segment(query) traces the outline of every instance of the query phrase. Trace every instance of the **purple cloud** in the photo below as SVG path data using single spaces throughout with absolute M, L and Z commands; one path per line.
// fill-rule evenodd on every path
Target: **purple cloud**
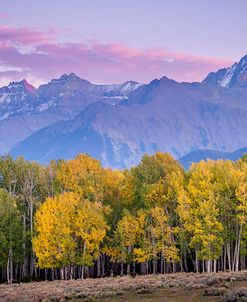
M 172 52 L 165 49 L 136 49 L 120 43 L 102 43 L 99 41 L 76 43 L 62 43 L 58 41 L 60 30 L 54 28 L 45 32 L 34 30 L 30 28 L 12 28 L 4 26 L 0 26 L 0 82 L 5 82 L 9 80 L 19 80 L 24 77 L 32 81 L 37 85 L 52 78 L 57 77 L 64 73 L 74 72 L 80 76 L 94 82 L 103 83 L 122 82 L 128 80 L 135 80 L 141 82 L 147 82 L 155 78 L 161 77 L 165 75 L 179 81 L 194 81 L 201 80 L 208 72 L 230 65 L 232 61 L 223 60 L 216 58 L 197 56 L 176 52 Z M 6 72 L 3 71 L 6 66 Z
M 58 29 L 54 28 L 50 28 L 47 32 L 34 30 L 30 28 L 26 27 L 18 28 L 12 28 L 7 26 L 1 25 L 0 26 L 0 40 L 2 44 L 2 42 L 19 43 L 25 45 L 31 45 L 49 42 L 50 41 L 55 37 L 59 31 Z M 0 17 L 1 19 L 1 14 Z
M 7 14 L 0 13 L 0 19 L 8 19 L 10 16 Z

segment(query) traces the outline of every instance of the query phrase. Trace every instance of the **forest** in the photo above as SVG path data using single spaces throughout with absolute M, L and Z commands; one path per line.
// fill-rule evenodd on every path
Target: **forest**
M 79 279 L 121 275 L 152 274 L 163 274 L 173 272 L 198 272 L 239 271 L 247 268 L 247 155 L 236 162 L 222 160 L 214 161 L 210 160 L 191 165 L 189 171 L 185 171 L 178 161 L 168 154 L 158 152 L 153 155 L 145 155 L 137 166 L 121 171 L 103 167 L 99 161 L 85 154 L 79 154 L 76 158 L 67 161 L 61 160 L 51 162 L 46 166 L 20 158 L 14 159 L 9 156 L 0 157 L 0 281 L 9 283 L 34 280 Z

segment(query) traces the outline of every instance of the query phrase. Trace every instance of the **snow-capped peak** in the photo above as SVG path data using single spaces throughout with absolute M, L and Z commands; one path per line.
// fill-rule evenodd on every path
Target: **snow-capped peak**
M 226 74 L 225 75 L 222 80 L 221 80 L 218 82 L 220 86 L 225 87 L 229 87 L 234 75 L 235 70 L 237 69 L 238 65 L 236 62 L 232 67 L 227 68 Z
M 246 55 L 238 62 L 233 64 L 231 67 L 223 69 L 218 70 L 217 72 L 213 72 L 208 75 L 203 81 L 203 83 L 218 85 L 222 87 L 228 88 L 234 86 L 247 87 L 247 55 Z

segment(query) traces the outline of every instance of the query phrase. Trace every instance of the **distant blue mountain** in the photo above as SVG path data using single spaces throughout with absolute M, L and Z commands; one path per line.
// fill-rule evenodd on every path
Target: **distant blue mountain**
M 235 155 L 228 153 L 243 148 L 247 146 L 247 55 L 230 67 L 211 73 L 200 83 L 179 83 L 166 77 L 154 80 L 144 85 L 131 81 L 122 84 L 104 85 L 96 85 L 78 77 L 74 74 L 64 75 L 36 89 L 25 81 L 12 83 L 8 86 L 0 88 L 0 150 L 1 154 L 9 152 L 15 156 L 19 156 L 45 163 L 52 159 L 62 158 L 67 159 L 74 157 L 78 153 L 85 152 L 101 160 L 104 166 L 119 168 L 131 167 L 139 162 L 144 153 L 152 154 L 157 151 L 168 152 L 177 159 L 182 158 L 187 168 L 190 162 L 205 158 L 228 158 Z M 185 156 L 192 150 L 203 150 L 191 155 Z M 222 150 L 220 152 L 209 150 Z
M 187 154 L 179 159 L 180 162 L 186 170 L 188 170 L 191 164 L 194 163 L 200 162 L 202 160 L 208 160 L 206 159 L 217 160 L 221 159 L 228 160 L 236 161 L 239 159 L 245 154 L 247 153 L 247 147 L 238 150 L 234 152 L 223 152 L 212 150 L 196 150 Z

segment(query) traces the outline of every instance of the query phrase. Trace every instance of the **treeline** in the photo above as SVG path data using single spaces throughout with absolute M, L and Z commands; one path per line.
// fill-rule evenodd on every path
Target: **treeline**
M 136 167 L 122 171 L 103 168 L 100 162 L 84 154 L 78 155 L 74 160 L 53 162 L 45 166 L 19 158 L 15 160 L 8 156 L 0 157 L 0 280 L 11 282 L 15 281 L 98 277 L 131 274 L 167 273 L 181 271 L 207 272 L 226 271 L 238 271 L 247 267 L 247 156 L 235 163 L 228 161 L 203 161 L 197 164 L 193 164 L 188 172 L 183 169 L 180 164 L 168 154 L 157 153 L 152 156 L 145 155 Z

